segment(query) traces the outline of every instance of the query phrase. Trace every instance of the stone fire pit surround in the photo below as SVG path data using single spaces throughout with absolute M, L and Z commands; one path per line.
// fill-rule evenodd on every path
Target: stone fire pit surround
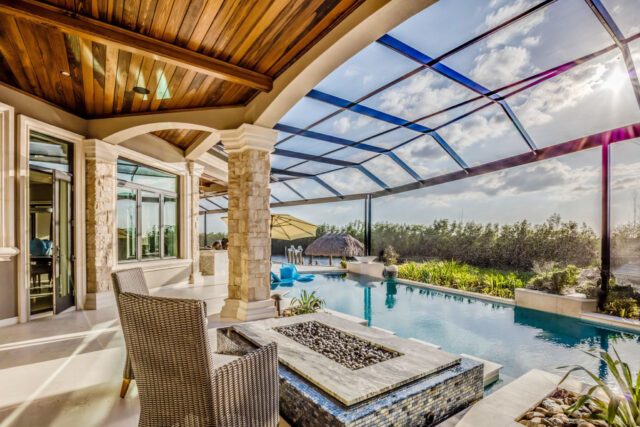
M 460 363 L 461 357 L 380 331 L 357 324 L 326 313 L 312 314 L 270 319 L 234 325 L 232 330 L 256 346 L 262 346 L 272 342 L 277 342 L 279 362 L 345 405 L 352 405 L 416 380 L 446 369 Z M 353 370 L 278 332 L 276 328 L 288 326 L 309 321 L 317 322 L 390 351 L 399 353 L 399 356 L 358 369 Z

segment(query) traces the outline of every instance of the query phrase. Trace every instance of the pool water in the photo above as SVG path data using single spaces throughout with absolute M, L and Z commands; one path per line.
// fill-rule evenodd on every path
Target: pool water
M 534 368 L 561 374 L 567 369 L 556 369 L 561 366 L 578 364 L 586 367 L 609 383 L 614 384 L 613 378 L 608 378 L 606 366 L 585 352 L 593 349 L 613 351 L 614 347 L 635 373 L 640 369 L 640 335 L 599 326 L 576 319 L 528 309 L 440 292 L 429 289 L 396 283 L 376 280 L 370 277 L 348 274 L 322 274 L 315 277 L 314 281 L 307 283 L 296 282 L 293 287 L 278 287 L 279 290 L 289 290 L 287 297 L 295 297 L 302 288 L 311 291 L 316 290 L 318 295 L 325 300 L 327 308 L 366 319 L 372 325 L 393 331 L 399 336 L 407 338 L 413 337 L 442 346 L 443 350 L 458 354 L 464 353 L 502 364 L 501 381 L 493 386 L 491 391 Z M 583 380 L 589 378 L 585 375 L 574 374 Z

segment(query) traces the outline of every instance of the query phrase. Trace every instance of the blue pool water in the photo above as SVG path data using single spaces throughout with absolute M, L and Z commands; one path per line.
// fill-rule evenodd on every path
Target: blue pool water
M 423 288 L 372 279 L 363 275 L 316 275 L 314 282 L 304 283 L 296 282 L 295 287 L 280 287 L 276 289 L 290 291 L 287 297 L 294 297 L 300 289 L 315 290 L 325 300 L 327 308 L 366 319 L 371 325 L 394 331 L 397 335 L 407 338 L 413 337 L 442 346 L 443 350 L 458 354 L 465 353 L 502 364 L 501 381 L 493 389 L 535 368 L 560 374 L 564 372 L 555 368 L 566 365 L 579 364 L 599 373 L 600 377 L 612 383 L 612 379 L 606 377 L 606 368 L 599 361 L 583 352 L 593 349 L 617 350 L 635 373 L 640 369 L 640 335 L 602 327 L 567 317 L 445 293 Z

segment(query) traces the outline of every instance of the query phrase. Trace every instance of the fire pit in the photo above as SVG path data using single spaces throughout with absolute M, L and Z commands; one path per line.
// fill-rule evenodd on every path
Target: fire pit
M 348 335 L 338 330 L 314 321 L 273 328 L 278 332 L 298 342 L 352 370 L 358 369 L 396 357 L 401 355 L 395 351 L 390 351 L 353 336 Z
M 297 425 L 370 425 L 408 424 L 431 425 L 437 423 L 481 398 L 483 393 L 482 364 L 420 343 L 404 339 L 383 331 L 361 325 L 327 313 L 312 314 L 245 323 L 218 330 L 218 353 L 242 354 L 271 342 L 277 342 L 280 374 L 280 412 L 283 417 Z

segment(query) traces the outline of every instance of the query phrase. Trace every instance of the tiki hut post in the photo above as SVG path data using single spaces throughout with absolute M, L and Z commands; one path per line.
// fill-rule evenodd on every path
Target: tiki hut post
M 308 263 L 309 265 L 313 265 L 313 255 L 309 255 L 309 259 Z
M 333 264 L 332 255 L 329 255 L 329 265 L 332 266 L 333 266 Z

